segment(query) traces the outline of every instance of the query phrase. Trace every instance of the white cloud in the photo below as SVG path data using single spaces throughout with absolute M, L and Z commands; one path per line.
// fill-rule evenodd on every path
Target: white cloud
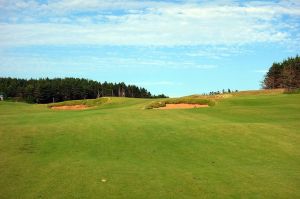
M 47 68 L 54 68 L 59 71 L 61 66 L 63 66 L 68 70 L 92 71 L 97 72 L 105 70 L 123 70 L 132 69 L 137 70 L 142 69 L 161 71 L 161 69 L 169 70 L 180 69 L 186 69 L 209 70 L 217 68 L 219 66 L 212 64 L 204 64 L 199 62 L 198 60 L 177 58 L 175 61 L 173 57 L 161 57 L 157 56 L 155 59 L 150 57 L 142 57 L 143 52 L 140 52 L 131 56 L 130 55 L 122 56 L 117 54 L 115 55 L 108 55 L 106 54 L 97 56 L 90 54 L 91 51 L 84 53 L 84 52 L 79 55 L 69 49 L 70 56 L 57 56 L 58 53 L 52 56 L 29 52 L 22 54 L 15 52 L 1 52 L 0 61 L 0 71 L 4 72 L 11 71 L 21 71 L 19 70 L 30 71 L 37 70 L 42 67 Z M 151 51 L 150 54 L 155 52 Z M 7 67 L 12 66 L 14 67 Z
M 224 45 L 226 46 L 211 46 L 207 45 L 197 49 L 187 50 L 186 51 L 185 55 L 189 57 L 200 57 L 212 59 L 221 59 L 227 57 L 229 57 L 233 55 L 248 54 L 252 52 L 250 49 L 246 49 L 239 46 L 238 45 L 232 46 Z
M 271 3 L 266 1 L 245 3 L 242 7 L 234 1 L 213 1 L 215 4 L 205 2 L 201 4 L 187 2 L 179 4 L 148 1 L 124 1 L 74 0 L 54 1 L 47 4 L 39 4 L 34 1 L 2 1 L 0 3 L 0 9 L 19 23 L 4 22 L 0 23 L 0 46 L 39 45 L 84 44 L 115 45 L 173 46 L 178 45 L 239 45 L 255 43 L 289 43 L 300 35 L 292 34 L 300 30 L 299 25 L 294 22 L 300 17 L 300 4 L 295 1 L 281 1 L 277 3 Z M 71 15 L 72 12 L 89 12 L 97 10 L 97 14 Z M 119 9 L 127 11 L 121 14 L 104 13 L 102 12 Z M 281 20 L 284 15 L 291 19 Z M 3 15 L 0 19 L 7 19 Z

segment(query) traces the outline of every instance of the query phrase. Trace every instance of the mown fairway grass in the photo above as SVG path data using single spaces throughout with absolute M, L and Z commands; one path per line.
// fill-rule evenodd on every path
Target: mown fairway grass
M 300 94 L 277 94 L 275 95 L 250 95 L 236 96 L 218 101 L 214 107 L 184 110 L 148 110 L 142 109 L 153 100 L 116 98 L 98 108 L 81 111 L 65 111 L 51 110 L 45 105 L 31 105 L 22 103 L 0 102 L 0 198 L 25 198 L 124 198 L 128 199 L 159 198 L 165 199 L 172 198 L 283 198 L 300 198 Z

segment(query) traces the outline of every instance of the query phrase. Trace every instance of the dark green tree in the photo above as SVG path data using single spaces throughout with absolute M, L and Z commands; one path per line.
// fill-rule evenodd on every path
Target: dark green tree
M 273 63 L 266 75 L 263 81 L 263 88 L 267 89 L 284 88 L 289 89 L 293 89 L 300 88 L 300 58 L 297 54 L 297 56 L 293 58 L 289 58 L 285 60 L 280 63 Z
M 105 82 L 102 84 L 99 82 L 91 80 L 75 78 L 56 78 L 52 79 L 46 78 L 42 79 L 33 79 L 25 80 L 27 79 L 5 78 L 0 78 L 0 92 L 5 93 L 6 96 L 11 98 L 20 99 L 32 103 L 43 103 L 58 102 L 68 100 L 87 99 L 91 99 L 99 97 L 107 96 L 111 96 L 147 98 L 152 98 L 158 96 L 154 96 L 144 88 L 140 88 L 134 85 L 126 85 L 124 82 L 120 83 L 111 83 Z M 166 97 L 165 95 L 161 95 L 158 97 Z

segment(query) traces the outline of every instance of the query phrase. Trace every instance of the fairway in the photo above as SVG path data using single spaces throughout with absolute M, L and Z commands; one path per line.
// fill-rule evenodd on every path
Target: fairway
M 106 198 L 150 199 L 221 198 L 300 198 L 300 94 L 246 94 L 220 99 L 214 107 L 172 110 L 164 110 L 144 109 L 148 104 L 152 103 L 153 99 L 113 98 L 99 106 L 84 110 L 51 110 L 47 105 L 10 102 L 0 102 L 0 199 L 51 198 L 55 199 L 78 198 Z

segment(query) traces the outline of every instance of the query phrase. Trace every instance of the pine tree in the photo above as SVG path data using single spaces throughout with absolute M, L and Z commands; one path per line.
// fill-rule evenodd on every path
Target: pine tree
M 280 63 L 273 63 L 273 65 L 272 65 L 267 73 L 263 82 L 263 88 L 269 89 L 280 88 L 285 88 L 289 89 L 300 88 L 300 57 L 296 56 L 295 58 L 289 58 Z

